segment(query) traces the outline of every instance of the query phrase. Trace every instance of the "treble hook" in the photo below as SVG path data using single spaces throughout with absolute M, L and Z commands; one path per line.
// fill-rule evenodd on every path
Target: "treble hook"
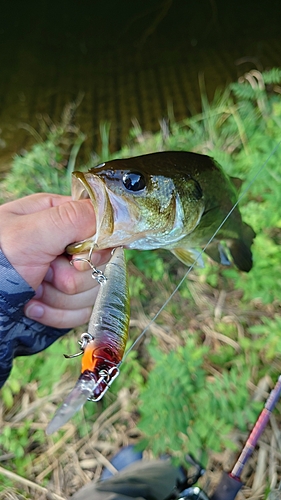
M 81 337 L 79 341 L 78 339 L 78 343 L 80 347 L 80 351 L 77 353 L 70 355 L 64 354 L 64 357 L 68 359 L 74 358 L 79 356 L 83 354 L 86 346 L 94 337 L 90 334 L 88 333 L 84 333 L 80 335 L 82 336 Z
M 92 278 L 96 280 L 100 284 L 106 283 L 107 279 L 105 275 L 104 275 L 102 271 L 98 269 L 92 264 L 91 259 L 92 254 L 94 247 L 91 247 L 88 256 L 88 258 L 81 257 L 77 257 L 71 260 L 69 264 L 73 266 L 74 262 L 86 262 L 90 267 L 92 271 Z
M 71 355 L 63 354 L 63 356 L 67 359 L 69 359 L 77 357 L 83 354 L 84 351 L 82 350 L 77 353 Z

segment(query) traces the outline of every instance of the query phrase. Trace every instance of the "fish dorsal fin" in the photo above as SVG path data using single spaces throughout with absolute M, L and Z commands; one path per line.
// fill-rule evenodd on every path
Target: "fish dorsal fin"
M 171 250 L 171 251 L 181 262 L 190 267 L 196 261 L 196 265 L 200 267 L 204 267 L 204 262 L 202 257 L 200 254 L 200 252 L 194 249 L 178 248 L 176 248 Z
M 230 177 L 230 179 L 232 183 L 235 187 L 238 190 L 236 191 L 240 191 L 241 187 L 243 183 L 243 182 L 240 178 L 234 177 Z

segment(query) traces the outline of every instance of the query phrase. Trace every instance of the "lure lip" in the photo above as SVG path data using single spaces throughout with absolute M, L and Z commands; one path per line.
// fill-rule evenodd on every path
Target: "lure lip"
M 49 435 L 53 434 L 55 432 L 72 418 L 84 405 L 89 398 L 91 398 L 97 384 L 96 380 L 87 373 L 83 374 L 79 378 L 75 386 L 64 400 L 62 404 L 56 411 L 52 419 L 49 423 L 46 430 L 46 434 Z
M 80 352 L 67 357 L 75 357 L 82 354 L 82 360 L 81 373 L 74 387 L 57 410 L 54 415 L 46 430 L 47 435 L 52 434 L 65 424 L 75 413 L 81 409 L 87 400 L 99 401 L 104 395 L 118 375 L 124 352 L 128 334 L 129 322 L 129 309 L 128 286 L 126 263 L 124 255 L 124 250 L 120 248 L 115 251 L 106 267 L 106 274 L 112 286 L 106 281 L 100 285 L 95 305 L 90 318 L 88 328 L 89 332 L 83 333 L 79 342 Z
M 104 372 L 101 370 L 97 378 L 94 373 L 89 370 L 84 371 L 80 376 L 75 386 L 64 400 L 61 406 L 56 411 L 52 419 L 49 423 L 46 429 L 46 434 L 50 435 L 57 431 L 66 423 L 83 407 L 87 400 L 95 402 L 99 401 L 103 397 L 105 393 L 119 374 L 119 370 L 117 366 L 113 366 L 108 370 Z

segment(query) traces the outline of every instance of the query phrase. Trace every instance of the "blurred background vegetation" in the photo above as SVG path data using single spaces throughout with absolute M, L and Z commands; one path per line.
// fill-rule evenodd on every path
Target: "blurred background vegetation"
M 247 276 L 232 268 L 224 268 L 204 257 L 205 267 L 191 272 L 169 304 L 125 360 L 120 375 L 105 398 L 98 404 L 88 403 L 83 411 L 53 437 L 46 438 L 44 430 L 62 397 L 73 385 L 78 376 L 80 360 L 64 360 L 63 353 L 77 351 L 76 341 L 84 329 L 79 329 L 36 356 L 16 359 L 12 373 L 2 392 L 1 415 L 0 456 L 6 471 L 1 477 L 6 493 L 15 496 L 20 493 L 26 498 L 44 498 L 46 487 L 59 494 L 69 495 L 90 478 L 98 478 L 101 470 L 114 451 L 129 442 L 137 443 L 144 450 L 147 458 L 168 452 L 177 463 L 184 463 L 185 453 L 192 453 L 213 471 L 220 467 L 227 468 L 255 420 L 267 394 L 281 372 L 281 338 L 280 334 L 281 274 L 280 244 L 281 236 L 281 134 L 281 70 L 276 68 L 266 72 L 251 71 L 221 91 L 217 91 L 212 101 L 208 99 L 201 79 L 201 112 L 180 121 L 175 121 L 172 108 L 167 118 L 161 121 L 159 131 L 154 133 L 146 132 L 136 121 L 125 146 L 117 153 L 110 153 L 110 122 L 100 123 L 101 152 L 92 156 L 90 162 L 78 167 L 83 170 L 108 159 L 168 150 L 186 150 L 210 155 L 220 163 L 228 174 L 239 177 L 243 180 L 240 208 L 244 220 L 253 227 L 257 234 L 253 247 L 254 267 Z M 39 191 L 68 194 L 71 190 L 71 172 L 76 168 L 80 149 L 85 139 L 83 128 L 73 124 L 73 117 L 79 105 L 79 100 L 66 106 L 59 124 L 43 119 L 39 129 L 31 131 L 37 140 L 27 153 L 14 157 L 11 169 L 0 185 L 1 202 Z M 185 267 L 166 251 L 127 251 L 132 309 L 129 347 L 172 292 L 186 271 Z M 277 416 L 263 438 L 266 456 L 259 479 L 255 474 L 259 455 L 250 463 L 244 478 L 248 486 L 244 498 L 256 498 L 253 493 L 258 487 L 269 491 L 269 469 L 274 462 L 276 475 L 280 468 L 279 435 L 276 425 Z M 8 470 L 29 479 L 41 487 L 32 489 L 15 477 L 9 477 Z
M 280 34 L 281 4 L 279 0 L 237 0 L 233 3 L 222 0 L 105 0 L 28 0 L 15 0 L 1 5 L 0 25 L 0 203 L 41 190 L 69 194 L 71 190 L 71 172 L 75 169 L 86 169 L 108 159 L 171 149 L 192 151 L 212 155 L 229 174 L 243 179 L 240 209 L 246 222 L 252 225 L 257 234 L 253 247 L 254 267 L 248 275 L 215 264 L 205 257 L 205 268 L 193 270 L 169 303 L 123 363 L 119 377 L 101 403 L 89 404 L 55 436 L 46 438 L 45 428 L 63 397 L 73 386 L 80 370 L 80 360 L 64 360 L 63 353 L 77 352 L 77 340 L 86 327 L 76 330 L 39 355 L 16 359 L 11 376 L 0 394 L 0 500 L 66 498 L 90 480 L 99 478 L 102 469 L 115 452 L 128 443 L 134 443 L 143 448 L 146 460 L 166 452 L 178 463 L 184 461 L 185 453 L 191 452 L 209 468 L 202 483 L 207 488 L 217 482 L 219 469 L 229 470 L 270 389 L 280 373 L 280 312 L 281 150 L 280 142 L 281 107 Z M 131 297 L 131 322 L 129 348 L 167 299 L 185 274 L 186 268 L 167 251 L 139 252 L 127 251 Z M 281 477 L 280 440 L 280 403 L 243 476 L 246 485 L 237 500 L 267 498 L 270 490 L 277 487 Z

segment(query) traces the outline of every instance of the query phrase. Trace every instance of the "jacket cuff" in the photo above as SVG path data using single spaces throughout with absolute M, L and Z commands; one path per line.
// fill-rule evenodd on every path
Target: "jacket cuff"
M 45 349 L 60 337 L 69 331 L 69 329 L 57 329 L 43 325 L 26 317 L 23 310 L 25 305 L 35 294 L 35 292 L 13 267 L 0 249 L 0 279 L 1 283 L 0 292 L 0 388 L 8 377 L 12 367 L 13 358 L 17 356 L 30 355 L 41 351 Z

